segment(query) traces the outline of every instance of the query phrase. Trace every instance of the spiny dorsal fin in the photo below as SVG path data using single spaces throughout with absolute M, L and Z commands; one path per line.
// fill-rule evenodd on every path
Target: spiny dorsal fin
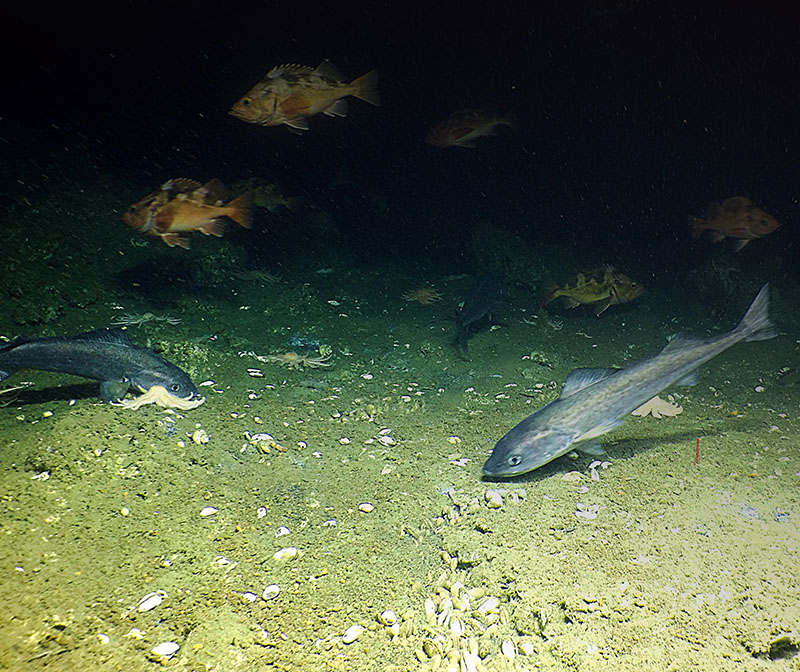
M 295 75 L 314 72 L 314 68 L 297 64 L 284 64 L 274 67 L 268 72 L 265 78 L 268 79 L 275 79 L 282 76 Z
M 330 79 L 340 83 L 345 81 L 345 80 L 337 68 L 328 61 L 323 61 L 314 71 L 314 73 L 326 79 Z
M 579 368 L 574 370 L 568 375 L 560 394 L 558 398 L 565 398 L 591 385 L 617 373 L 621 369 L 617 368 Z

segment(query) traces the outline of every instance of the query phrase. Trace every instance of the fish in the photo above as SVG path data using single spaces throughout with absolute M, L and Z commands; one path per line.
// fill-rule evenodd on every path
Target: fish
M 446 148 L 455 146 L 469 148 L 475 148 L 474 141 L 480 137 L 490 136 L 495 134 L 499 126 L 507 126 L 513 128 L 514 124 L 509 117 L 494 116 L 479 110 L 470 110 L 451 114 L 448 118 L 435 126 L 425 137 L 425 142 L 435 147 Z
M 523 420 L 505 434 L 497 443 L 483 467 L 483 475 L 490 477 L 512 477 L 534 470 L 582 445 L 589 452 L 596 452 L 595 439 L 622 425 L 622 418 L 674 383 L 694 384 L 694 372 L 700 366 L 739 342 L 759 341 L 774 338 L 778 332 L 769 317 L 769 285 L 764 284 L 738 325 L 729 332 L 706 339 L 698 339 L 685 334 L 677 334 L 660 353 L 621 368 L 578 368 L 569 374 L 558 397 Z
M 616 271 L 613 267 L 607 265 L 584 273 L 579 273 L 574 281 L 561 287 L 553 284 L 539 306 L 543 307 L 558 297 L 565 297 L 569 308 L 573 308 L 582 305 L 588 305 L 599 317 L 609 306 L 626 303 L 634 300 L 643 294 L 645 290 L 644 286 L 625 275 Z
M 263 126 L 286 125 L 290 131 L 299 134 L 309 129 L 307 118 L 320 113 L 333 117 L 347 117 L 347 97 L 352 96 L 376 106 L 381 105 L 377 90 L 378 72 L 373 70 L 348 83 L 333 65 L 326 61 L 315 68 L 294 64 L 279 65 L 271 69 L 264 78 L 235 103 L 228 113 L 243 121 Z
M 265 208 L 272 213 L 279 212 L 283 207 L 292 212 L 296 212 L 302 208 L 302 198 L 291 196 L 284 196 L 281 189 L 277 185 L 258 178 L 250 178 L 250 179 L 234 184 L 231 188 L 234 193 L 252 192 L 253 196 L 253 203 L 254 207 Z
M 190 245 L 188 234 L 194 231 L 218 237 L 223 235 L 225 227 L 224 217 L 228 217 L 244 228 L 249 229 L 252 225 L 253 193 L 247 191 L 227 203 L 231 193 L 219 180 L 213 179 L 204 184 L 191 179 L 179 178 L 166 181 L 157 192 L 152 193 L 130 206 L 121 218 L 125 224 L 141 233 L 160 237 L 168 246 L 189 249 Z
M 122 329 L 101 329 L 72 336 L 31 339 L 20 338 L 0 346 L 0 382 L 20 370 L 27 369 L 64 373 L 101 381 L 100 392 L 101 399 L 105 402 L 116 402 L 131 388 L 145 393 L 158 386 L 179 402 L 184 401 L 196 403 L 199 393 L 188 374 L 150 349 L 135 346 Z
M 487 315 L 491 321 L 491 314 L 493 309 L 505 292 L 503 280 L 498 274 L 488 273 L 480 278 L 475 286 L 468 292 L 461 307 L 456 313 L 456 324 L 457 328 L 456 343 L 464 353 L 468 352 L 468 343 L 470 327 Z
M 719 203 L 715 203 L 708 207 L 705 219 L 696 217 L 690 217 L 691 233 L 693 239 L 697 239 L 708 231 L 712 242 L 719 242 L 727 238 L 733 239 L 733 247 L 735 252 L 739 251 L 752 240 L 764 237 L 776 231 L 781 225 L 776 218 L 754 205 L 750 199 L 745 197 L 731 197 Z

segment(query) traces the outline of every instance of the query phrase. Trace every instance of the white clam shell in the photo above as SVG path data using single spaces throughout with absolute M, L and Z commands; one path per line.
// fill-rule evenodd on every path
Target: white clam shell
M 267 585 L 262 593 L 262 598 L 265 600 L 270 600 L 275 598 L 279 595 L 280 591 L 279 585 L 275 584 Z
M 156 645 L 151 650 L 152 655 L 162 658 L 170 658 L 180 649 L 180 645 L 175 642 L 167 641 Z
M 168 595 L 165 590 L 160 590 L 146 594 L 140 601 L 137 606 L 137 611 L 142 612 L 146 612 L 151 610 L 160 605 Z
M 342 638 L 342 642 L 345 644 L 351 644 L 367 629 L 360 625 L 356 624 L 349 627 L 345 632 Z

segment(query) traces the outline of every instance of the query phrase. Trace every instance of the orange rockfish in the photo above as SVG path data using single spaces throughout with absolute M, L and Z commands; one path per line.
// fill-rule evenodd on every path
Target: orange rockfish
M 494 135 L 498 126 L 504 125 L 513 128 L 513 124 L 511 120 L 505 117 L 492 116 L 482 111 L 475 110 L 454 113 L 433 128 L 425 138 L 425 142 L 431 145 L 443 148 L 456 146 L 471 148 L 475 147 L 474 140 L 482 136 Z
M 122 216 L 124 223 L 142 233 L 160 237 L 169 247 L 178 246 L 188 250 L 189 244 L 188 232 L 199 231 L 205 235 L 222 236 L 225 225 L 221 218 L 228 217 L 244 228 L 251 228 L 252 192 L 246 192 L 230 202 L 225 202 L 229 197 L 228 189 L 218 180 L 213 179 L 205 184 L 192 180 L 180 178 L 167 181 L 157 192 L 150 194 L 131 206 Z
M 575 281 L 562 287 L 554 286 L 545 297 L 541 304 L 542 307 L 558 297 L 566 297 L 568 308 L 573 308 L 579 305 L 589 305 L 599 317 L 610 305 L 616 305 L 632 301 L 640 296 L 644 291 L 644 287 L 627 276 L 617 272 L 610 266 L 606 266 L 584 273 L 579 273 Z
M 230 114 L 246 122 L 266 126 L 286 125 L 297 134 L 308 129 L 307 118 L 322 112 L 331 117 L 345 117 L 347 113 L 347 103 L 344 98 L 353 96 L 374 105 L 380 105 L 377 89 L 377 71 L 373 70 L 349 83 L 344 80 L 333 65 L 324 61 L 316 69 L 294 64 L 281 65 L 270 70 L 262 81 L 257 84 L 231 108 Z
M 690 217 L 690 223 L 692 227 L 692 237 L 696 239 L 702 235 L 704 231 L 709 231 L 711 239 L 715 242 L 722 241 L 725 237 L 736 239 L 734 243 L 734 251 L 739 251 L 750 241 L 767 235 L 775 231 L 781 225 L 774 217 L 757 207 L 747 197 L 731 197 L 718 204 L 712 204 L 707 210 L 706 219 Z

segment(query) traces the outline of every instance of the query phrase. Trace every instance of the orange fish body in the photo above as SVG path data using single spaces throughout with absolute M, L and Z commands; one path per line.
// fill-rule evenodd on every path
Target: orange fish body
M 425 137 L 425 142 L 431 145 L 443 148 L 456 146 L 470 148 L 475 148 L 474 141 L 480 137 L 494 135 L 498 127 L 503 125 L 513 128 L 513 124 L 510 119 L 503 117 L 495 117 L 479 111 L 456 112 L 433 128 Z
M 149 195 L 133 205 L 123 215 L 123 220 L 126 225 L 148 235 L 159 236 L 170 247 L 176 246 L 189 249 L 188 233 L 199 231 L 206 235 L 222 237 L 225 225 L 221 217 L 228 217 L 244 228 L 251 228 L 252 192 L 247 192 L 226 204 L 228 190 L 215 178 L 204 185 L 198 182 L 181 178 L 166 182 L 159 191 Z
M 330 63 L 324 62 L 314 69 L 309 67 L 292 64 L 278 66 L 269 71 L 265 78 L 231 107 L 230 114 L 246 122 L 266 126 L 286 125 L 294 132 L 299 133 L 309 129 L 306 119 L 322 112 L 328 116 L 343 117 L 347 116 L 347 102 L 343 99 L 350 95 L 375 105 L 381 104 L 377 93 L 377 71 L 372 71 L 348 83 L 343 81 L 337 70 Z
M 573 308 L 579 305 L 589 305 L 599 317 L 609 306 L 622 304 L 632 301 L 642 295 L 644 287 L 627 276 L 617 272 L 609 265 L 604 267 L 578 275 L 575 281 L 562 287 L 553 286 L 542 301 L 541 307 L 560 297 L 566 297 L 568 308 Z
M 775 231 L 781 225 L 775 218 L 756 206 L 747 197 L 732 197 L 718 204 L 714 204 L 708 208 L 706 219 L 691 217 L 690 221 L 693 239 L 699 238 L 705 231 L 710 231 L 710 236 L 715 243 L 727 238 L 735 239 L 734 245 L 735 251 L 739 251 L 751 240 L 763 237 Z

